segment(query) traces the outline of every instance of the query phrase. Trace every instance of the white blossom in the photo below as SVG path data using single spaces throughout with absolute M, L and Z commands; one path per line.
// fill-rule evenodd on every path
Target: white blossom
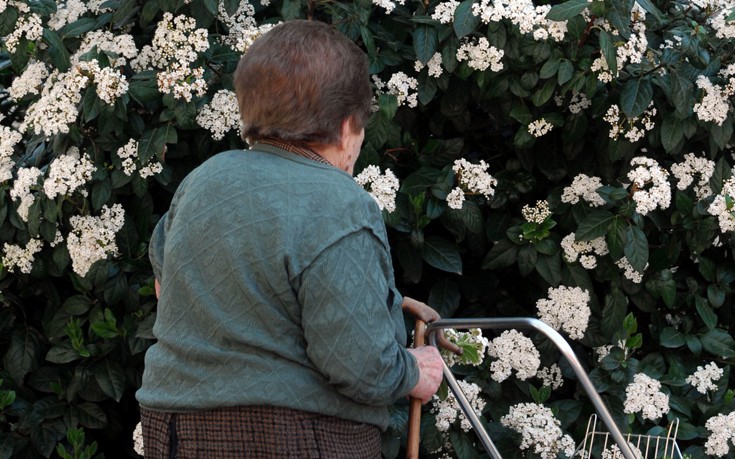
M 19 205 L 17 209 L 18 214 L 23 221 L 28 222 L 28 217 L 29 209 L 35 200 L 35 197 L 31 189 L 37 185 L 38 180 L 42 174 L 40 169 L 33 167 L 20 167 L 17 172 L 17 177 L 13 184 L 13 188 L 9 191 L 12 201 L 20 201 Z
M 607 61 L 603 55 L 601 55 L 594 60 L 590 68 L 592 72 L 597 74 L 598 80 L 603 83 L 608 83 L 612 81 L 614 77 L 608 65 Z
M 466 432 L 472 429 L 471 424 L 462 411 L 458 402 L 451 390 L 446 399 L 442 400 L 437 395 L 433 395 L 431 412 L 435 414 L 437 430 L 441 432 L 448 432 L 450 427 L 459 419 L 461 429 Z M 481 389 L 478 385 L 461 380 L 457 382 L 475 414 L 479 417 L 486 403 L 480 396 Z
M 399 188 L 399 181 L 390 169 L 386 169 L 382 175 L 379 167 L 374 165 L 370 165 L 354 178 L 358 184 L 364 187 L 370 194 L 376 202 L 381 210 L 385 210 L 392 213 L 395 209 L 395 204 L 396 194 Z
M 227 25 L 228 34 L 221 37 L 221 42 L 231 47 L 236 51 L 244 54 L 255 41 L 258 38 L 277 25 L 279 23 L 265 24 L 258 26 L 254 17 L 255 13 L 255 7 L 246 0 L 242 0 L 237 10 L 231 16 L 226 10 L 224 1 L 220 0 L 218 6 L 218 19 L 222 22 Z M 260 1 L 264 5 L 270 2 Z
M 523 217 L 527 222 L 539 224 L 543 223 L 544 221 L 552 215 L 552 212 L 550 211 L 548 202 L 545 200 L 538 200 L 535 206 L 524 205 L 521 211 Z
M 61 73 L 56 69 L 51 73 L 43 86 L 40 98 L 30 105 L 27 110 L 26 116 L 20 128 L 21 131 L 26 131 L 32 128 L 34 133 L 49 136 L 61 133 L 69 133 L 69 126 L 77 121 L 78 113 L 78 106 L 81 99 L 81 92 L 90 82 L 89 77 L 81 74 L 75 66 L 67 72 Z
M 623 257 L 615 262 L 618 267 L 624 271 L 624 276 L 628 279 L 635 283 L 641 283 L 643 278 L 643 273 L 636 271 L 629 262 L 626 257 Z M 648 264 L 645 266 L 648 267 Z
M 462 209 L 465 199 L 465 194 L 461 187 L 456 187 L 447 195 L 446 200 L 448 207 L 459 210 Z
M 572 184 L 564 189 L 561 198 L 562 202 L 567 203 L 576 204 L 581 199 L 585 201 L 593 207 L 601 206 L 605 204 L 605 200 L 600 196 L 597 190 L 603 186 L 600 177 L 588 176 L 583 173 L 579 173 L 573 180 Z
M 626 387 L 626 398 L 624 404 L 624 412 L 629 414 L 641 412 L 643 419 L 656 420 L 660 418 L 665 414 L 669 412 L 669 396 L 661 391 L 661 383 L 643 373 L 639 373 L 634 376 L 634 381 Z
M 145 165 L 138 160 L 138 142 L 131 138 L 126 144 L 118 149 L 116 153 L 121 160 L 123 171 L 126 175 L 131 176 L 136 172 L 144 179 L 161 172 L 163 168 L 162 164 L 154 160 L 153 156 Z
M 614 444 L 602 451 L 601 459 L 625 459 L 622 453 L 617 445 Z M 635 458 L 636 459 L 643 459 L 644 457 L 642 453 L 639 448 L 629 442 L 628 445 Z
M 735 176 L 724 182 L 721 192 L 717 195 L 709 206 L 708 211 L 711 215 L 716 216 L 722 233 L 727 233 L 735 230 L 735 217 L 733 214 L 733 206 L 735 203 Z
M 714 362 L 711 362 L 704 366 L 698 366 L 696 371 L 691 375 L 687 377 L 686 382 L 690 384 L 696 388 L 698 392 L 705 394 L 710 390 L 716 390 L 718 386 L 714 383 L 721 378 L 724 373 L 723 369 L 718 367 Z
M 144 446 L 143 434 L 142 429 L 142 424 L 139 422 L 136 426 L 133 432 L 133 436 L 134 448 L 135 452 L 143 457 L 145 455 Z
M 120 204 L 115 204 L 111 207 L 104 205 L 99 216 L 72 216 L 69 221 L 72 228 L 67 238 L 67 245 L 74 272 L 84 277 L 95 262 L 106 259 L 109 255 L 118 256 L 118 249 L 115 239 L 115 235 L 122 227 L 124 223 L 124 210 Z
M 454 13 L 456 9 L 459 5 L 459 1 L 453 0 L 448 0 L 440 3 L 435 7 L 435 10 L 431 17 L 433 19 L 438 21 L 442 24 L 448 24 L 452 23 L 454 17 Z
M 727 455 L 730 449 L 731 444 L 735 445 L 735 411 L 728 414 L 718 414 L 708 419 L 705 424 L 705 428 L 710 431 L 710 435 L 705 444 L 705 450 L 706 454 L 719 457 Z
M 632 197 L 636 204 L 636 212 L 644 216 L 657 208 L 664 209 L 669 207 L 671 200 L 671 188 L 668 179 L 668 174 L 666 170 L 659 166 L 658 162 L 650 158 L 639 156 L 631 159 L 631 164 L 634 168 L 626 175 L 630 181 L 631 179 Z
M 541 320 L 556 330 L 562 330 L 569 334 L 570 338 L 575 339 L 580 339 L 584 337 L 584 332 L 586 331 L 591 313 L 589 306 L 590 296 L 589 292 L 578 287 L 573 287 L 561 286 L 557 288 L 550 287 L 547 293 L 548 299 L 539 299 L 536 304 L 540 321 Z
M 692 153 L 687 153 L 683 162 L 671 165 L 671 172 L 678 179 L 677 188 L 680 190 L 685 190 L 693 183 L 695 175 L 699 175 L 699 180 L 694 189 L 697 198 L 701 200 L 711 195 L 712 191 L 709 182 L 714 172 L 715 166 L 714 161 L 701 157 L 697 157 Z
M 545 120 L 546 119 L 542 118 L 541 119 L 531 122 L 527 127 L 528 132 L 535 137 L 541 137 L 549 132 L 553 129 L 553 125 Z
M 559 22 L 547 20 L 546 16 L 550 9 L 550 5 L 535 5 L 532 0 L 482 0 L 478 3 L 473 3 L 472 13 L 481 19 L 483 23 L 498 22 L 506 18 L 524 34 L 531 34 L 535 40 L 539 41 L 551 38 L 555 41 L 559 42 L 563 40 L 567 30 L 567 20 Z
M 536 377 L 542 380 L 544 386 L 547 386 L 555 390 L 559 388 L 563 385 L 563 378 L 562 373 L 560 368 L 557 364 L 553 364 L 549 367 L 543 367 L 537 372 Z
M 386 14 L 390 14 L 395 8 L 397 3 L 402 5 L 405 4 L 405 0 L 396 0 L 395 2 L 390 0 L 372 0 L 372 4 L 381 7 L 385 9 Z
M 42 21 L 40 15 L 33 13 L 31 14 L 21 16 L 16 22 L 14 31 L 10 34 L 4 37 L 5 46 L 10 54 L 15 54 L 21 38 L 25 36 L 26 39 L 30 41 L 35 41 L 41 38 L 43 31 Z
M 53 199 L 58 195 L 68 196 L 84 186 L 92 177 L 95 167 L 91 160 L 86 155 L 80 157 L 78 148 L 72 147 L 64 154 L 57 157 L 50 163 L 48 176 L 44 181 L 44 193 L 48 198 Z M 86 197 L 87 191 L 82 189 L 81 192 Z
M 12 179 L 13 174 L 14 164 L 12 157 L 15 146 L 21 142 L 22 138 L 22 134 L 12 128 L 5 126 L 0 126 L 0 183 Z
M 556 459 L 562 453 L 569 457 L 573 456 L 575 446 L 574 442 L 569 435 L 564 435 L 561 429 L 559 420 L 555 418 L 551 409 L 535 403 L 520 403 L 510 407 L 509 413 L 501 418 L 501 424 L 521 434 L 520 450 L 525 450 L 529 449 L 543 459 Z
M 459 184 L 463 189 L 472 193 L 481 194 L 489 199 L 495 192 L 494 188 L 497 184 L 497 180 L 486 171 L 490 167 L 482 159 L 478 164 L 474 164 L 462 158 L 454 161 L 453 170 L 459 179 Z
M 456 53 L 456 59 L 459 61 L 467 61 L 470 68 L 477 70 L 484 71 L 489 68 L 494 72 L 500 72 L 503 68 L 503 64 L 501 61 L 504 55 L 504 51 L 490 45 L 486 37 L 481 37 L 476 43 L 465 40 Z
M 81 73 L 89 78 L 89 82 L 95 84 L 97 96 L 102 100 L 109 105 L 114 105 L 115 100 L 126 93 L 129 87 L 126 77 L 117 70 L 109 67 L 100 67 L 99 62 L 95 59 L 78 63 L 77 70 Z
M 516 370 L 516 377 L 520 380 L 525 380 L 535 376 L 540 365 L 540 355 L 530 339 L 519 332 L 515 330 L 506 330 L 501 335 L 489 342 L 487 351 L 488 355 L 497 359 L 490 364 L 491 378 L 497 382 L 501 382 L 508 378 L 511 374 L 512 370 Z
M 4 245 L 2 262 L 5 268 L 12 272 L 16 270 L 26 274 L 31 272 L 35 254 L 42 250 L 43 242 L 38 239 L 30 239 L 25 247 L 6 243 Z
M 443 72 L 442 63 L 442 58 L 441 54 L 437 52 L 432 57 L 427 63 L 426 66 L 428 66 L 428 75 L 432 77 L 436 78 L 440 77 Z M 424 64 L 417 60 L 414 65 L 414 69 L 418 72 L 425 67 Z
M 212 98 L 211 102 L 203 106 L 196 118 L 197 123 L 202 127 L 210 131 L 214 140 L 221 140 L 227 132 L 233 129 L 239 129 L 240 125 L 240 119 L 237 99 L 235 93 L 231 91 L 222 89 L 218 91 Z
M 657 113 L 652 101 L 641 116 L 637 117 L 621 119 L 620 110 L 618 106 L 614 104 L 610 106 L 603 119 L 611 125 L 609 137 L 615 140 L 622 134 L 629 142 L 636 142 L 640 140 L 644 137 L 646 132 L 652 130 L 655 126 L 653 118 Z
M 705 75 L 699 75 L 696 80 L 696 85 L 705 92 L 702 100 L 694 105 L 693 109 L 699 120 L 707 122 L 712 122 L 721 126 L 727 117 L 729 106 L 728 94 L 720 86 L 713 84 Z
M 564 252 L 564 259 L 571 264 L 579 260 L 580 264 L 586 269 L 594 269 L 597 265 L 597 256 L 603 256 L 609 253 L 607 244 L 605 240 L 604 236 L 599 237 L 589 241 L 576 241 L 576 233 L 573 232 L 563 238 L 560 244 Z
M 40 91 L 39 89 L 49 74 L 45 64 L 43 62 L 31 61 L 27 66 L 21 75 L 13 79 L 11 85 L 8 89 L 8 93 L 12 99 L 19 100 L 29 94 L 37 95 Z

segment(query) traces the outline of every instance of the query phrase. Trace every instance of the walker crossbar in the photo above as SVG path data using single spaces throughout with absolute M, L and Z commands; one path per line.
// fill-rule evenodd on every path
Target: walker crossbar
M 553 342 L 570 365 L 619 449 L 625 459 L 636 459 L 626 440 L 610 414 L 608 410 L 569 344 L 557 331 L 538 319 L 518 317 L 510 318 L 441 319 L 427 325 L 426 331 L 431 345 L 436 346 L 436 331 L 446 329 L 533 329 L 543 334 Z M 443 373 L 462 410 L 486 449 L 493 459 L 502 459 L 501 455 L 489 437 L 486 430 L 470 405 L 460 388 L 454 376 L 444 362 Z

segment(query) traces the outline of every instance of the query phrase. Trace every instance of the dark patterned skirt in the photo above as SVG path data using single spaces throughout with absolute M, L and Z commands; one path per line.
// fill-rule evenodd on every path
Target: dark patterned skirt
M 145 457 L 155 459 L 228 458 L 305 458 L 336 458 L 353 459 L 360 458 L 379 459 L 381 455 L 381 432 L 377 426 L 355 422 L 334 417 L 285 408 L 266 406 L 244 406 L 186 413 L 169 413 L 140 409 L 144 441 Z

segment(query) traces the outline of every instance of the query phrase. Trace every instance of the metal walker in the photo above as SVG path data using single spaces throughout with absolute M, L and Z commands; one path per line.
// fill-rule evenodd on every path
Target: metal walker
M 540 320 L 532 318 L 483 318 L 481 319 L 441 319 L 427 325 L 423 322 L 417 320 L 414 339 L 414 345 L 418 347 L 425 344 L 425 336 L 429 336 L 429 344 L 436 347 L 436 331 L 447 329 L 511 329 L 534 330 L 543 334 L 552 342 L 566 359 L 595 408 L 608 431 L 597 431 L 597 416 L 593 415 L 588 423 L 586 436 L 581 446 L 575 454 L 585 459 L 591 459 L 593 454 L 597 454 L 611 443 L 616 444 L 624 459 L 650 459 L 662 458 L 683 459 L 675 439 L 678 428 L 678 421 L 671 425 L 666 437 L 661 437 L 646 435 L 623 435 L 613 419 L 604 403 L 568 342 L 555 330 Z M 494 459 L 503 458 L 469 403 L 448 366 L 444 363 L 443 373 L 449 387 L 488 454 Z M 406 457 L 412 459 L 418 459 L 421 406 L 420 400 L 411 399 L 409 411 L 409 424 Z M 634 446 L 641 454 L 634 453 L 630 445 Z

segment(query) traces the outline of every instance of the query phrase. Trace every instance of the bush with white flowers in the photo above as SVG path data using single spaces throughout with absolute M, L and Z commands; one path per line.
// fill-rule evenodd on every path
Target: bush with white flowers
M 178 183 L 198 164 L 220 151 L 243 148 L 232 73 L 252 43 L 278 23 L 299 17 L 330 23 L 366 51 L 375 98 L 355 176 L 384 211 L 398 289 L 430 304 L 445 317 L 537 317 L 566 335 L 624 432 L 658 432 L 679 418 L 679 446 L 691 457 L 735 455 L 733 439 L 735 331 L 735 176 L 734 101 L 735 93 L 735 5 L 722 0 L 339 0 L 66 0 L 0 0 L 0 446 L 0 451 L 23 457 L 43 457 L 69 450 L 136 457 L 133 433 L 140 419 L 133 395 L 140 383 L 144 352 L 153 343 L 156 302 L 147 251 L 152 228 L 167 209 Z M 477 402 L 474 406 L 505 455 L 530 454 L 545 458 L 570 451 L 570 438 L 580 441 L 592 409 L 559 353 L 543 337 L 531 332 L 456 330 L 448 334 L 467 354 L 445 357 Z M 425 406 L 422 456 L 472 458 L 481 454 L 479 443 L 453 407 Z M 401 457 L 407 406 L 398 400 L 382 449 L 386 457 Z M 443 388 L 438 400 L 452 400 Z

